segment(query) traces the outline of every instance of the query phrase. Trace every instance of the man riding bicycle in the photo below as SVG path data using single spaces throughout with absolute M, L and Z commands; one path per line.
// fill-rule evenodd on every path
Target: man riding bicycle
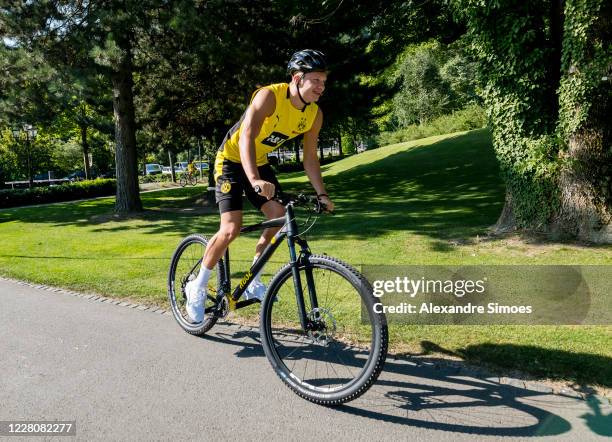
M 242 224 L 242 196 L 244 192 L 252 205 L 261 210 L 268 220 L 284 216 L 285 208 L 273 198 L 281 188 L 266 155 L 288 140 L 303 134 L 303 167 L 319 198 L 329 211 L 333 211 L 334 205 L 327 195 L 321 174 L 317 151 L 318 137 L 323 121 L 323 115 L 316 103 L 324 92 L 327 75 L 327 65 L 324 54 L 319 51 L 308 49 L 294 53 L 288 64 L 288 73 L 291 77 L 290 83 L 273 84 L 260 88 L 253 93 L 250 104 L 240 119 L 228 132 L 220 147 L 215 160 L 216 200 L 218 204 L 221 218 L 219 231 L 212 237 L 206 249 L 198 276 L 185 285 L 187 300 L 186 309 L 191 321 L 200 322 L 204 319 L 204 303 L 208 281 L 213 269 L 231 242 L 239 235 Z M 267 289 L 260 279 L 261 269 L 245 292 L 247 299 L 256 298 L 262 300 Z M 257 244 L 253 263 L 258 257 L 279 228 L 269 228 L 264 231 Z
M 195 176 L 196 174 L 196 168 L 192 161 L 190 161 L 187 166 L 187 171 L 186 169 L 187 174 L 191 176 Z

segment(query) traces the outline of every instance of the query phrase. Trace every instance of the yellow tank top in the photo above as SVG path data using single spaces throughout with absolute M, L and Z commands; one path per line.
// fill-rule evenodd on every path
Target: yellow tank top
M 296 109 L 291 103 L 289 97 L 289 83 L 281 83 L 264 86 L 273 92 L 276 100 L 276 106 L 273 114 L 265 119 L 259 134 L 255 140 L 256 160 L 257 167 L 267 163 L 267 154 L 279 147 L 286 141 L 296 137 L 310 130 L 314 122 L 318 109 L 317 104 L 311 103 L 302 110 Z M 246 112 L 228 132 L 217 154 L 216 165 L 226 159 L 237 163 L 241 162 L 239 147 L 239 139 L 241 128 Z M 251 98 L 251 103 L 255 95 L 261 88 L 255 91 Z

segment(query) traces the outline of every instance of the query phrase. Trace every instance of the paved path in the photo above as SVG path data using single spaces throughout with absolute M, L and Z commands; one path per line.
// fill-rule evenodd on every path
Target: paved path
M 506 438 L 549 440 L 596 440 L 611 432 L 612 410 L 595 399 L 586 401 L 501 385 L 494 379 L 481 379 L 455 371 L 437 370 L 425 364 L 389 360 L 378 383 L 362 398 L 336 409 L 325 408 L 302 400 L 285 387 L 272 371 L 259 343 L 258 333 L 251 329 L 229 324 L 218 324 L 207 338 L 193 337 L 183 332 L 171 316 L 88 300 L 0 279 L 0 420 L 77 420 L 77 440 L 218 440 L 315 440 L 490 440 Z

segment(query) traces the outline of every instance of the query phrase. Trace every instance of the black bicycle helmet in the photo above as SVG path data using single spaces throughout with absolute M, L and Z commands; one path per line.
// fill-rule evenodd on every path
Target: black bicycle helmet
M 319 51 L 311 49 L 305 49 L 295 52 L 292 56 L 287 66 L 287 71 L 289 75 L 293 75 L 297 71 L 305 73 L 312 72 L 327 72 L 327 63 L 325 55 Z

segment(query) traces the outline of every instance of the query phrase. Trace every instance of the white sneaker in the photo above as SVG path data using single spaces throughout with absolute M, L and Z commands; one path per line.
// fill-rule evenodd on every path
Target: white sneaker
M 185 289 L 185 293 L 187 297 L 186 310 L 189 317 L 193 322 L 198 323 L 203 321 L 205 312 L 204 301 L 206 297 L 206 290 L 197 287 L 194 280 L 187 282 Z
M 259 299 L 261 302 L 264 299 L 267 288 L 262 282 L 258 281 L 252 281 L 249 285 L 244 293 L 245 300 L 254 299 Z

